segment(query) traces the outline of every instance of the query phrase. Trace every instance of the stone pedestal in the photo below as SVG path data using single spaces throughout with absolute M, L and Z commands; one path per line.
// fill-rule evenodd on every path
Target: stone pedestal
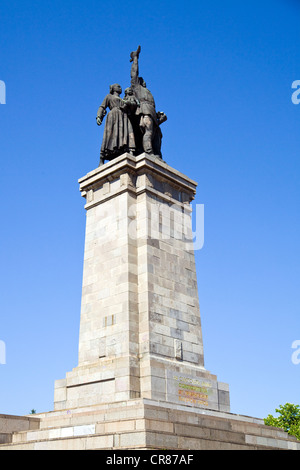
M 252 449 L 300 449 L 300 443 L 283 431 L 263 425 L 263 420 L 229 413 L 229 392 L 227 384 L 218 382 L 216 376 L 205 370 L 193 244 L 190 203 L 195 195 L 196 183 L 158 159 L 143 155 L 136 157 L 125 154 L 80 179 L 80 189 L 86 200 L 86 230 L 78 366 L 55 383 L 54 411 L 37 414 L 35 418 L 0 415 L 0 450 L 119 450 L 155 450 Z
M 195 263 L 193 247 L 190 203 L 195 197 L 196 183 L 161 160 L 144 154 L 136 157 L 125 154 L 79 179 L 81 193 L 86 199 L 86 231 L 78 366 L 66 375 L 65 379 L 57 381 L 55 387 L 55 410 L 140 398 L 152 399 L 170 403 L 185 404 L 222 411 L 229 411 L 229 390 L 226 384 L 221 383 L 204 368 L 203 349 Z

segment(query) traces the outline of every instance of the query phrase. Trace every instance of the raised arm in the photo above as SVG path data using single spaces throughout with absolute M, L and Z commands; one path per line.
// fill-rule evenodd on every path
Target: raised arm
M 139 69 L 138 60 L 141 49 L 141 48 L 139 45 L 136 51 L 131 52 L 130 57 L 131 57 L 130 62 L 133 62 L 131 69 L 131 83 L 132 87 L 136 86 L 139 82 L 138 83 Z

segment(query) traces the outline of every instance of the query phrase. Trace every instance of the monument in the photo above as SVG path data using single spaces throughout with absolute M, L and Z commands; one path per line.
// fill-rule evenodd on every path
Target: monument
M 161 149 L 162 135 L 160 126 L 166 119 L 165 113 L 156 111 L 154 98 L 139 74 L 139 58 L 141 50 L 140 46 L 131 55 L 131 86 L 126 89 L 124 98 L 120 98 L 122 91 L 120 84 L 114 84 L 100 106 L 96 118 L 98 126 L 106 118 L 98 167 L 79 180 L 81 194 L 86 200 L 86 227 L 79 340 L 78 365 L 55 383 L 54 410 L 31 417 L 7 417 L 0 414 L 0 450 L 21 449 L 257 449 L 271 448 L 300 449 L 300 444 L 281 430 L 264 426 L 262 420 L 230 413 L 229 387 L 205 368 L 191 218 L 191 201 L 195 198 L 197 183 L 163 161 Z
M 126 152 L 136 155 L 142 154 L 142 152 L 162 158 L 161 151 L 161 145 L 162 133 L 159 125 L 167 120 L 165 113 L 156 111 L 155 102 L 152 94 L 146 87 L 146 83 L 142 77 L 139 77 L 139 70 L 138 59 L 142 48 L 138 45 L 138 49 L 130 54 L 132 64 L 131 71 L 131 87 L 126 88 L 124 99 L 119 98 L 122 92 L 122 87 L 118 84 L 110 85 L 110 92 L 104 99 L 98 110 L 96 120 L 98 125 L 101 125 L 108 108 L 111 109 L 107 115 L 100 154 L 100 165 L 103 165 L 105 160 L 111 160 Z
M 189 204 L 195 197 L 196 183 L 162 161 L 159 117 L 166 114 L 156 112 L 154 99 L 143 78 L 139 77 L 138 59 L 141 50 L 140 45 L 136 51 L 131 53 L 131 82 L 132 96 L 136 103 L 134 116 L 128 98 L 121 100 L 121 85 L 112 85 L 97 114 L 97 124 L 103 118 L 106 107 L 110 108 L 107 118 L 101 147 L 99 168 L 79 180 L 81 193 L 86 199 L 87 216 L 78 366 L 55 386 L 55 409 L 63 409 L 135 398 L 144 398 L 179 404 L 189 404 L 221 411 L 229 411 L 229 393 L 227 385 L 218 383 L 216 377 L 205 371 L 195 264 L 192 242 L 192 229 Z M 135 145 L 135 138 L 140 132 L 142 149 Z M 102 166 L 106 157 L 111 162 Z

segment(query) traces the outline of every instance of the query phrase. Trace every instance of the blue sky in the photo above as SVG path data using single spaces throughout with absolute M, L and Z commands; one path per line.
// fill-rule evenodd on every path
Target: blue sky
M 232 412 L 264 418 L 285 402 L 300 404 L 300 366 L 292 363 L 292 343 L 300 338 L 299 240 L 300 108 L 291 102 L 292 82 L 300 79 L 300 39 L 299 34 L 300 2 L 295 0 L 249 1 L 240 2 L 236 0 L 194 1 L 113 2 L 85 0 L 41 2 L 37 1 L 2 0 L 0 8 L 0 79 L 6 83 L 6 105 L 0 105 L 1 204 L 0 339 L 6 346 L 6 365 L 0 365 L 0 413 L 26 414 L 33 408 L 42 413 L 53 408 L 54 380 L 63 378 L 77 363 L 85 221 L 84 201 L 80 196 L 77 179 L 97 167 L 103 128 L 96 127 L 96 112 L 111 83 L 119 82 L 123 88 L 130 84 L 129 53 L 141 43 L 140 70 L 155 98 L 158 109 L 166 112 L 168 120 L 163 126 L 163 157 L 169 164 L 199 182 L 196 202 L 205 206 L 205 246 L 196 253 L 196 259 L 206 368 L 230 385 Z

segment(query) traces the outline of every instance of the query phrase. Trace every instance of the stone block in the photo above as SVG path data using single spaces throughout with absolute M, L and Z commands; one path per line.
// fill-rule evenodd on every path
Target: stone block
M 125 433 L 120 434 L 119 439 L 119 448 L 122 449 L 130 449 L 134 448 L 136 449 L 146 447 L 146 433 L 143 431 L 135 431 L 137 432 Z

